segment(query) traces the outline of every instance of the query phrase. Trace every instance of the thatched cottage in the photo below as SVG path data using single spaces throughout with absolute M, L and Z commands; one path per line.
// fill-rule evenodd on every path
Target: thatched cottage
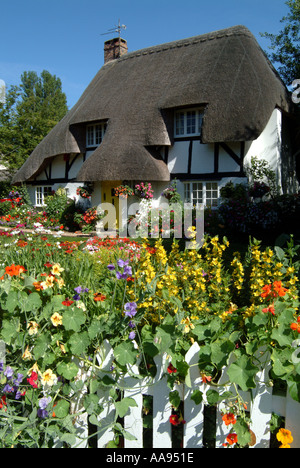
M 289 93 L 273 67 L 249 30 L 242 25 L 128 53 L 126 41 L 120 38 L 105 42 L 105 62 L 77 103 L 41 142 L 15 176 L 13 183 L 27 182 L 34 204 L 41 205 L 45 194 L 52 189 L 65 186 L 70 196 L 75 196 L 77 187 L 86 183 L 93 183 L 92 206 L 105 202 L 116 202 L 113 188 L 122 183 L 132 184 L 142 181 L 152 183 L 157 199 L 171 180 L 176 178 L 178 190 L 186 201 L 214 206 L 218 204 L 220 189 L 229 181 L 238 182 L 245 181 L 245 166 L 253 156 L 264 158 L 276 172 L 283 191 L 287 192 L 296 183 L 294 164 L 288 150 L 291 102 Z

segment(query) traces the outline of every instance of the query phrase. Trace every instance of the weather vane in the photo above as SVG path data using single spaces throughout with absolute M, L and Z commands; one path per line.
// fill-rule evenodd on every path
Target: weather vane
M 110 33 L 115 32 L 117 32 L 120 40 L 121 34 L 121 29 L 126 30 L 126 25 L 122 24 L 121 26 L 120 22 L 120 18 L 118 21 L 118 25 L 113 28 L 108 30 L 109 31 L 100 35 L 112 34 Z

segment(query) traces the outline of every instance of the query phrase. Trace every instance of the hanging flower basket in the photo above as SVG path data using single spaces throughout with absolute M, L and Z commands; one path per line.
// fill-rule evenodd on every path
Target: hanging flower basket
M 114 194 L 116 197 L 127 198 L 134 195 L 134 190 L 130 187 L 127 185 L 121 185 L 115 188 L 114 189 Z
M 135 190 L 134 192 L 137 197 L 144 199 L 151 199 L 153 198 L 153 194 L 154 192 L 152 188 L 151 183 L 146 183 L 142 182 L 139 184 L 135 185 Z
M 78 195 L 83 198 L 90 198 L 92 193 L 93 193 L 93 188 L 89 186 L 84 186 L 82 187 L 78 187 L 76 191 L 77 195 Z

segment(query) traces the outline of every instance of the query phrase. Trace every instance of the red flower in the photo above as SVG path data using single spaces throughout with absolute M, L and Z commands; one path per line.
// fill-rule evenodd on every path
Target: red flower
M 182 419 L 184 418 L 178 416 L 174 414 L 170 416 L 169 420 L 172 425 L 177 426 L 180 424 L 185 424 L 186 421 Z
M 237 438 L 237 434 L 233 433 L 231 433 L 227 436 L 226 440 L 227 444 L 232 445 L 236 443 L 237 443 L 238 439 Z M 222 445 L 226 446 L 226 444 L 224 444 Z
M 74 301 L 67 299 L 64 301 L 62 301 L 62 304 L 65 306 L 71 306 L 74 302 Z
M 171 364 L 173 363 L 170 363 L 167 369 L 167 371 L 169 374 L 176 373 L 177 371 L 177 369 Z
M 37 382 L 38 378 L 38 374 L 37 373 L 33 371 L 31 374 L 30 378 L 27 378 L 27 382 L 34 388 L 38 388 Z
M 5 407 L 7 406 L 6 399 L 6 395 L 3 395 L 0 399 L 0 410 L 4 408 L 6 412 L 7 409 Z
M 233 426 L 236 422 L 236 418 L 234 414 L 232 413 L 227 413 L 222 416 L 222 420 L 223 420 L 226 426 L 232 424 Z

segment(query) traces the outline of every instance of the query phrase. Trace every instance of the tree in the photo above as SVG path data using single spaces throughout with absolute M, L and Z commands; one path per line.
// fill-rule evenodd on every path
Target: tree
M 20 86 L 12 86 L 8 91 L 5 104 L 0 104 L 0 152 L 3 162 L 7 164 L 10 169 L 16 169 L 20 167 L 38 144 L 63 117 L 68 110 L 66 96 L 62 91 L 62 84 L 60 79 L 44 70 L 39 77 L 35 71 L 24 72 L 21 76 L 21 82 Z
M 268 55 L 273 62 L 278 64 L 278 71 L 286 85 L 290 86 L 295 79 L 300 79 L 300 0 L 288 0 L 286 3 L 290 10 L 288 14 L 281 19 L 281 23 L 284 23 L 284 28 L 276 35 L 268 33 L 261 34 L 263 37 L 267 37 L 271 42 L 270 49 L 275 51 Z

